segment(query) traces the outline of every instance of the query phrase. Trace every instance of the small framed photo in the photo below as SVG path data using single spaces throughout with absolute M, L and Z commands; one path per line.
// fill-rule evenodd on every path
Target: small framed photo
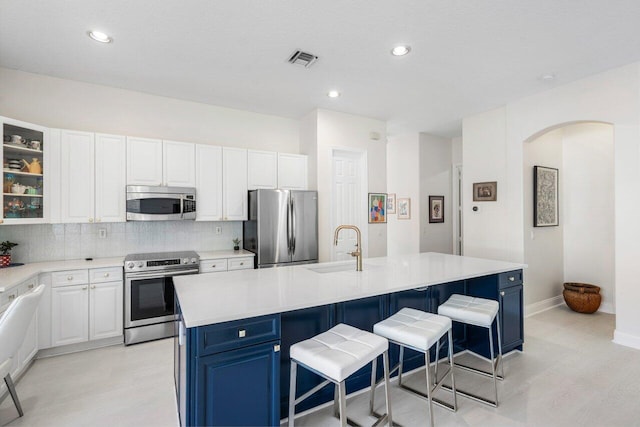
M 444 223 L 444 196 L 429 196 L 429 223 Z
M 369 193 L 368 211 L 369 223 L 387 223 L 387 193 Z
M 396 214 L 396 194 L 394 193 L 389 193 L 387 196 L 387 214 Z
M 538 227 L 559 226 L 559 200 L 558 169 L 540 166 L 534 166 L 534 227 Z
M 473 183 L 473 201 L 497 201 L 497 182 L 489 182 Z
M 410 219 L 411 217 L 411 203 L 410 198 L 399 198 L 397 201 L 397 209 L 398 219 Z

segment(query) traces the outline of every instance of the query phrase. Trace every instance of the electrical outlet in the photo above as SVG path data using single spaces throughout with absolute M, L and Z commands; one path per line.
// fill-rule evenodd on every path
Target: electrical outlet
M 103 228 L 101 228 L 98 230 L 98 234 L 99 238 L 106 238 L 107 236 L 107 230 Z
M 216 226 L 215 229 L 215 234 L 220 235 L 222 232 L 222 228 L 220 226 Z

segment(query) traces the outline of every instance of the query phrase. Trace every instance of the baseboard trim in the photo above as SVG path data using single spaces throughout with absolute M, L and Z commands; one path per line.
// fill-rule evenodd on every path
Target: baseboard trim
M 553 308 L 564 304 L 564 300 L 562 295 L 559 295 L 545 300 L 530 304 L 525 306 L 525 318 L 535 315 Z
M 124 335 L 114 337 L 80 343 L 72 344 L 39 350 L 35 358 L 40 358 L 51 357 L 66 354 L 89 350 L 115 345 L 123 344 L 124 340 Z
M 637 336 L 621 332 L 616 329 L 614 332 L 614 337 L 612 341 L 617 344 L 636 349 L 640 349 L 640 336 Z

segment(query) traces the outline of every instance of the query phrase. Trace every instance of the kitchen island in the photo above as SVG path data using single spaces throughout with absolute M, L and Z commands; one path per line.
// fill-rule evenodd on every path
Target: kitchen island
M 363 272 L 355 272 L 355 261 L 295 266 L 269 269 L 235 271 L 222 274 L 175 277 L 180 330 L 176 339 L 176 388 L 182 425 L 226 425 L 233 424 L 278 425 L 281 413 L 287 414 L 289 366 L 289 346 L 327 330 L 339 322 L 370 331 L 375 323 L 406 306 L 432 312 L 452 294 L 458 293 L 500 300 L 503 352 L 523 348 L 522 264 L 434 253 L 424 253 L 398 256 L 365 259 Z M 488 355 L 487 331 L 460 325 L 454 325 L 454 345 L 456 351 L 471 349 L 483 355 Z M 370 367 L 357 372 L 347 383 L 348 393 L 366 387 L 370 377 Z M 299 406 L 298 412 L 333 399 L 333 388 L 327 387 Z M 299 376 L 298 389 L 301 394 L 321 382 L 313 374 Z M 405 366 L 407 370 L 419 367 L 422 357 L 406 351 Z M 398 359 L 397 349 L 391 348 L 392 363 Z

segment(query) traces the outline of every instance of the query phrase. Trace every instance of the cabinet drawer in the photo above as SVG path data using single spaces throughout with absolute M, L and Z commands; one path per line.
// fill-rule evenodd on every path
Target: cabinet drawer
M 55 272 L 52 275 L 52 287 L 55 287 L 71 285 L 84 284 L 88 283 L 88 270 L 84 269 L 80 270 L 74 270 Z
M 18 287 L 18 291 L 19 295 L 22 295 L 32 291 L 34 289 L 38 286 L 37 279 L 36 277 L 33 278 L 28 280 L 24 282 Z
M 98 283 L 119 281 L 123 281 L 123 269 L 119 267 L 110 267 L 108 268 L 91 269 L 89 272 L 90 283 Z
M 515 271 L 507 272 L 499 274 L 499 289 L 501 289 L 513 286 L 522 284 L 522 279 L 523 275 L 522 270 L 517 270 Z
M 280 315 L 276 314 L 235 321 L 226 322 L 197 328 L 197 355 L 200 356 L 211 354 L 261 343 L 280 339 Z
M 230 271 L 234 270 L 249 269 L 254 269 L 254 262 L 253 257 L 243 257 L 241 258 L 232 258 L 228 260 L 228 270 Z
M 207 273 L 223 271 L 227 271 L 227 265 L 228 259 L 214 259 L 210 260 L 200 260 L 200 273 Z
M 14 301 L 17 297 L 19 293 L 19 286 L 16 286 L 9 289 L 4 292 L 0 293 L 0 307 L 2 307 L 9 304 Z M 5 307 L 2 309 L 0 309 L 0 311 L 4 311 Z

